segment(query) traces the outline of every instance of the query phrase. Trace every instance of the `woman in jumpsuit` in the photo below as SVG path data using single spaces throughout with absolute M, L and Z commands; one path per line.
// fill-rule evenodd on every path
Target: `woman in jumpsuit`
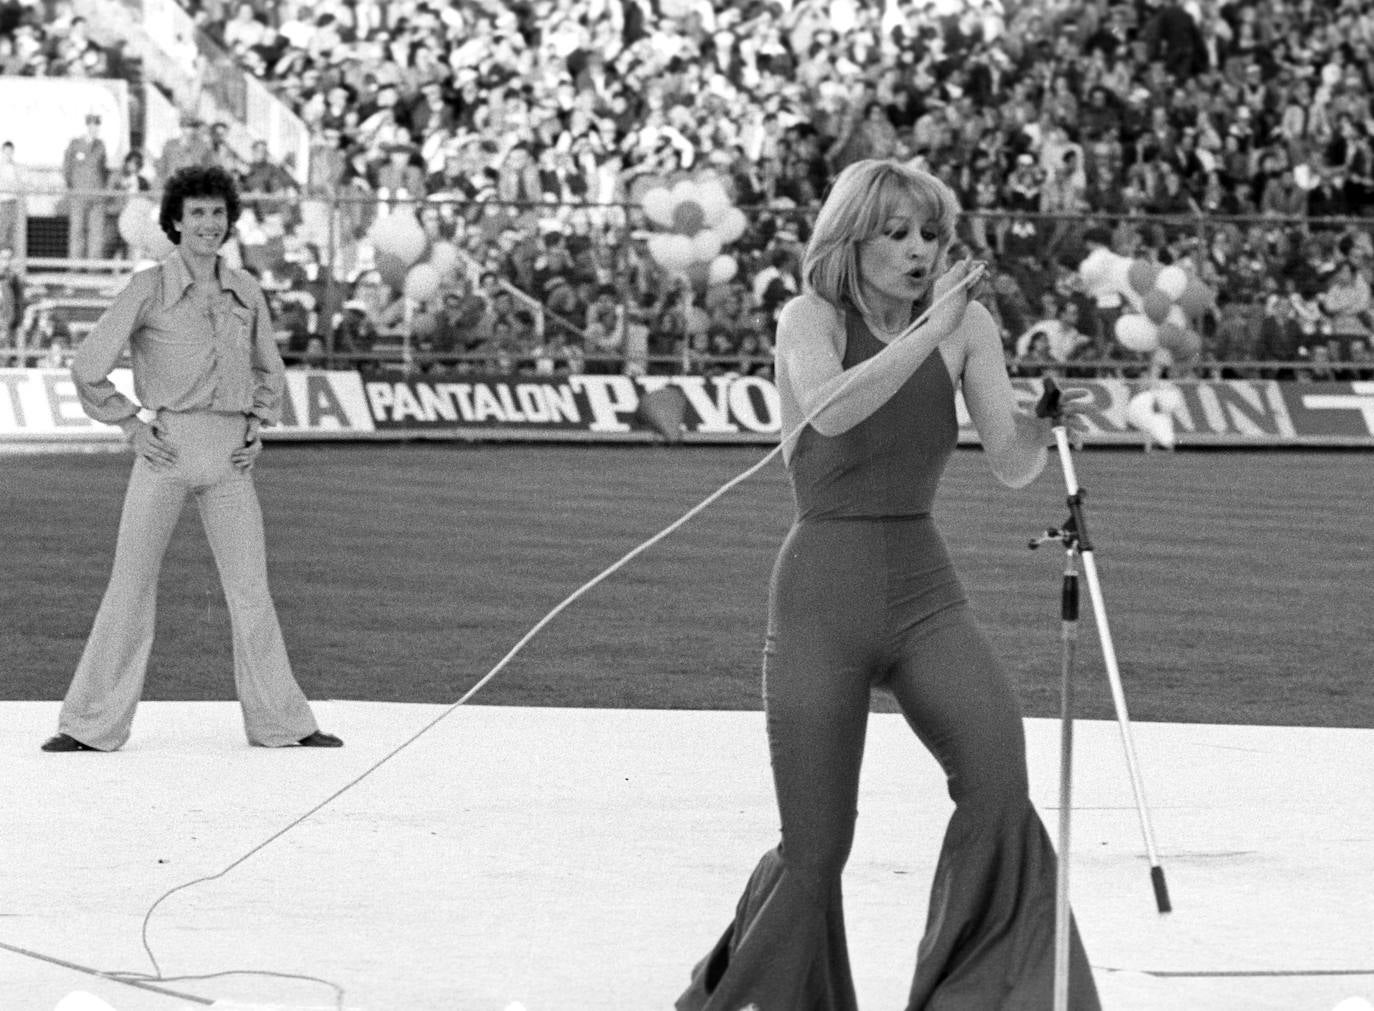
M 1056 857 L 1029 797 L 1022 720 L 1012 687 L 976 623 L 930 513 L 937 482 L 958 438 L 954 393 L 959 385 L 994 474 L 1012 488 L 1029 483 L 1045 467 L 1051 424 L 1016 406 L 997 329 L 987 309 L 958 292 L 937 305 L 914 334 L 895 340 L 918 315 L 977 268 L 964 261 L 946 270 L 945 259 L 959 209 L 953 193 L 935 176 L 871 158 L 844 169 L 819 213 L 803 264 L 804 291 L 785 306 L 779 318 L 776 360 L 787 464 L 798 512 L 773 569 L 764 660 L 764 693 L 771 761 L 781 818 L 781 842 L 757 864 L 726 933 L 695 969 L 678 1011 L 848 1011 L 857 1007 L 842 922 L 841 873 L 850 851 L 867 717 L 873 689 L 890 691 L 918 737 L 941 763 L 956 807 L 942 843 L 908 1002 L 909 1011 L 1044 1009 L 1052 1006 Z M 1076 1011 L 1100 1006 L 1077 928 L 1072 932 L 1070 1004 Z

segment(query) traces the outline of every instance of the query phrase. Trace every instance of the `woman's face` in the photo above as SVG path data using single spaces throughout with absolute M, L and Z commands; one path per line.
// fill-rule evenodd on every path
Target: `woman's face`
M 878 298 L 902 301 L 913 301 L 921 298 L 930 290 L 944 252 L 937 223 L 909 205 L 902 212 L 894 214 L 886 221 L 880 234 L 862 241 L 858 248 L 861 290 L 866 299 Z

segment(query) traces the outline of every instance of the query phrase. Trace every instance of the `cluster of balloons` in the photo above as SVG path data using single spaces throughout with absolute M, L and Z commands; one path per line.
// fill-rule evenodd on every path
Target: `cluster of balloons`
M 461 269 L 461 258 L 456 247 L 448 241 L 431 242 L 412 209 L 400 207 L 375 220 L 368 231 L 368 237 L 376 251 L 376 268 L 384 283 L 413 301 L 429 301 L 445 287 L 454 283 Z
M 694 178 L 683 178 L 672 184 L 656 181 L 643 191 L 640 202 L 646 216 L 653 224 L 663 229 L 650 235 L 647 244 L 650 255 L 658 265 L 671 272 L 686 274 L 699 288 L 729 282 L 738 271 L 738 263 L 722 248 L 740 239 L 748 225 L 743 211 L 733 205 L 724 183 L 713 174 Z
M 160 210 L 159 205 L 146 198 L 136 196 L 130 198 L 118 216 L 117 225 L 119 235 L 129 249 L 134 260 L 147 259 L 160 260 L 171 252 L 173 245 L 162 230 L 158 220 Z
M 1199 318 L 1215 301 L 1215 291 L 1177 265 L 1161 265 L 1146 260 L 1114 255 L 1084 262 L 1093 266 L 1083 280 L 1092 285 L 1105 281 L 1112 283 L 1134 310 L 1119 317 L 1115 325 L 1115 334 L 1119 342 L 1130 351 L 1148 354 L 1162 348 L 1179 360 L 1190 360 L 1199 354 L 1202 342 L 1197 326 Z

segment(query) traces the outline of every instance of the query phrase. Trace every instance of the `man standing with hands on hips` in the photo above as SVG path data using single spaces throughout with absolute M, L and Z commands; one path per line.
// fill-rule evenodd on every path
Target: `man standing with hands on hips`
M 250 745 L 340 747 L 343 741 L 320 730 L 292 672 L 268 587 L 262 515 L 250 472 L 262 448 L 259 427 L 277 422 L 285 379 L 267 304 L 256 279 L 221 262 L 218 252 L 240 214 L 240 199 L 232 177 L 221 168 L 196 166 L 177 171 L 168 182 L 161 202 L 160 226 L 177 247 L 160 264 L 134 274 L 79 348 L 71 371 L 83 408 L 92 419 L 121 427 L 137 455 L 125 497 L 111 577 L 59 717 L 59 733 L 41 746 L 46 751 L 113 751 L 126 743 L 143 685 L 154 636 L 157 582 L 162 560 L 188 494 L 194 494 L 221 579 L 231 618 L 235 683 Z M 153 420 L 140 420 L 139 406 L 117 391 L 108 378 L 126 347 L 130 348 L 136 396 Z

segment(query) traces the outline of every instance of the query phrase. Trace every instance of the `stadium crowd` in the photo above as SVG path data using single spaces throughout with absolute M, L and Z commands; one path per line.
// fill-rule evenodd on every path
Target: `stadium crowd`
M 365 353 L 405 328 L 420 351 L 477 357 L 482 368 L 732 371 L 765 369 L 774 311 L 794 291 L 810 213 L 834 172 L 860 157 L 894 157 L 927 167 L 953 186 L 968 211 L 959 243 L 994 267 L 984 297 L 1001 321 L 1008 353 L 1020 373 L 1146 366 L 1112 338 L 1120 300 L 1091 290 L 1077 271 L 1089 229 L 1106 230 L 1111 248 L 1124 256 L 1187 266 L 1220 294 L 1204 323 L 1201 362 L 1172 364 L 1174 371 L 1221 362 L 1287 362 L 1263 375 L 1367 374 L 1374 274 L 1373 0 L 1056 0 L 1028 5 L 992 0 L 521 0 L 506 2 L 196 0 L 189 8 L 201 26 L 303 118 L 313 137 L 304 186 L 260 146 L 241 164 L 199 123 L 176 146 L 125 169 L 151 186 L 185 159 L 226 159 L 256 195 L 240 231 L 241 259 L 271 284 L 290 351 L 308 363 L 332 353 Z M 748 230 L 729 250 L 740 268 L 730 281 L 704 288 L 661 268 L 647 251 L 638 202 L 649 187 L 709 171 L 726 180 L 734 204 L 750 209 Z M 431 240 L 453 242 L 467 268 L 424 306 L 405 305 L 367 238 L 376 217 L 412 205 Z M 0 3 L 0 54 L 33 50 L 32 29 L 40 3 Z M 71 38 L 49 35 L 41 72 L 70 72 Z M 1221 374 L 1261 374 L 1230 365 Z

